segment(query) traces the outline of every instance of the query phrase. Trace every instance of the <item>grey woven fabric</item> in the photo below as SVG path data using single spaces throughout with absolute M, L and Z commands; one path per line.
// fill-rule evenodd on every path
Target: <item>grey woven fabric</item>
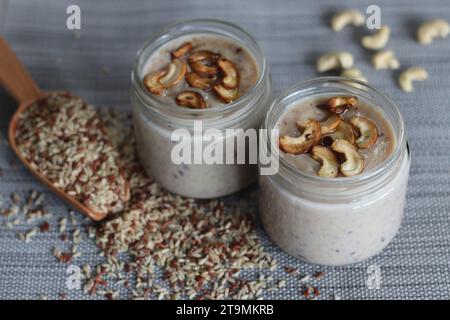
M 337 9 L 355 7 L 364 11 L 372 1 L 310 1 L 232 0 L 225 1 L 207 0 L 147 1 L 136 0 L 58 1 L 0 0 L 0 30 L 44 90 L 67 89 L 100 106 L 105 105 L 129 109 L 130 68 L 137 50 L 153 32 L 170 21 L 198 17 L 218 18 L 237 23 L 255 36 L 264 47 L 277 93 L 296 82 L 316 76 L 314 61 L 318 54 L 326 51 L 346 49 L 355 54 L 357 66 L 367 75 L 371 83 L 397 101 L 405 120 L 413 155 L 407 200 L 406 215 L 399 234 L 384 252 L 364 263 L 341 268 L 324 268 L 299 262 L 285 254 L 271 244 L 262 230 L 258 230 L 267 249 L 278 259 L 280 267 L 273 274 L 274 278 L 285 277 L 282 266 L 297 266 L 304 274 L 320 270 L 327 274 L 317 283 L 324 299 L 337 295 L 344 299 L 450 299 L 450 293 L 450 91 L 450 39 L 440 40 L 427 47 L 419 46 L 414 38 L 414 30 L 421 20 L 440 16 L 450 21 L 450 4 L 448 0 L 426 1 L 415 0 L 377 1 L 381 8 L 382 21 L 392 27 L 392 38 L 389 45 L 395 51 L 403 66 L 420 65 L 429 71 L 431 79 L 417 85 L 417 90 L 410 94 L 403 93 L 396 84 L 397 72 L 381 71 L 375 73 L 370 65 L 371 54 L 358 45 L 361 30 L 349 29 L 336 35 L 329 28 L 329 15 Z M 39 233 L 27 244 L 18 240 L 16 233 L 30 228 L 24 222 L 8 230 L 4 220 L 0 220 L 0 299 L 37 299 L 41 293 L 56 299 L 63 291 L 72 299 L 90 299 L 79 290 L 66 290 L 66 266 L 57 262 L 51 253 L 53 247 L 63 245 L 55 227 L 45 234 Z M 0 147 L 0 191 L 6 205 L 11 191 L 25 196 L 32 188 L 46 193 L 46 204 L 54 215 L 52 224 L 67 213 L 67 205 L 51 194 L 20 165 L 6 142 L 6 127 L 16 104 L 4 91 L 0 91 L 0 126 L 1 130 Z M 71 4 L 79 4 L 82 11 L 82 31 L 78 36 L 66 28 L 66 7 Z M 285 289 L 265 294 L 266 298 L 289 299 L 302 298 L 297 278 L 290 278 Z M 81 247 L 83 255 L 73 263 L 79 265 L 101 261 L 94 243 L 84 235 Z M 379 290 L 369 290 L 366 284 L 369 275 L 366 268 L 377 264 L 381 269 L 382 282 Z M 234 196 L 227 201 L 237 201 L 240 196 Z

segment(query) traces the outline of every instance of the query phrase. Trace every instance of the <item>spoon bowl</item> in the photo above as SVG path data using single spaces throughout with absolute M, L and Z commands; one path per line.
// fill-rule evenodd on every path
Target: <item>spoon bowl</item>
M 19 150 L 16 141 L 16 135 L 17 125 L 20 115 L 30 106 L 39 99 L 47 96 L 51 93 L 41 91 L 4 39 L 0 36 L 0 82 L 11 95 L 18 101 L 19 105 L 10 121 L 8 131 L 8 139 L 10 145 L 20 160 L 34 176 L 51 190 L 77 210 L 96 221 L 100 221 L 106 217 L 107 213 L 95 211 L 83 204 L 74 197 L 67 194 L 61 189 L 54 186 L 51 181 L 38 171 L 32 168 L 30 164 L 24 157 Z

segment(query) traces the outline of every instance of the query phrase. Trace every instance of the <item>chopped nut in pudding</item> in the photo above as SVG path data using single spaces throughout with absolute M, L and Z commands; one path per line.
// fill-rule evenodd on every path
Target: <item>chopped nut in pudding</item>
M 171 41 L 165 45 L 149 58 L 143 69 L 144 74 L 143 83 L 149 92 L 168 100 L 168 104 L 176 104 L 183 107 L 194 108 L 208 108 L 229 103 L 237 99 L 249 91 L 256 83 L 259 73 L 256 63 L 252 55 L 240 45 L 225 37 L 199 34 L 181 37 Z M 184 101 L 185 97 L 192 97 L 196 104 Z M 187 96 L 184 92 L 191 92 Z
M 297 169 L 306 173 L 328 178 L 353 176 L 373 168 L 385 160 L 392 151 L 395 141 L 392 127 L 380 112 L 376 106 L 372 106 L 362 102 L 356 97 L 348 97 L 341 96 L 335 97 L 316 98 L 296 103 L 281 115 L 275 127 L 280 130 L 279 148 L 283 151 L 281 156 Z M 379 134 L 380 128 L 384 134 Z

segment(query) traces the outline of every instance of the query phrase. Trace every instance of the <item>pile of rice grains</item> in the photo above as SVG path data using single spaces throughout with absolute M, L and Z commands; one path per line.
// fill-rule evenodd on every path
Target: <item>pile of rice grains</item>
M 243 200 L 238 206 L 225 204 L 218 200 L 200 201 L 184 198 L 166 192 L 146 176 L 137 159 L 135 142 L 128 115 L 107 110 L 101 116 L 112 147 L 118 151 L 124 176 L 129 181 L 130 199 L 124 206 L 123 210 L 100 223 L 92 223 L 87 218 L 80 224 L 81 216 L 70 210 L 69 215 L 60 219 L 57 226 L 52 226 L 53 217 L 45 207 L 43 195 L 36 191 L 31 192 L 23 201 L 17 193 L 12 193 L 0 212 L 4 217 L 7 228 L 21 230 L 17 235 L 21 241 L 30 242 L 39 233 L 44 233 L 57 228 L 66 251 L 55 246 L 52 253 L 60 263 L 76 265 L 76 259 L 83 255 L 79 248 L 84 234 L 94 239 L 104 261 L 94 267 L 87 265 L 82 266 L 83 289 L 86 294 L 112 299 L 124 298 L 137 299 L 261 299 L 268 292 L 282 289 L 293 276 L 298 284 L 297 296 L 315 300 L 319 295 L 319 290 L 309 283 L 324 276 L 322 272 L 309 275 L 302 274 L 295 268 L 285 266 L 283 274 L 278 280 L 269 274 L 277 268 L 277 261 L 266 253 L 260 242 L 253 226 L 252 219 L 254 209 Z M 68 298 L 68 292 L 60 292 L 59 299 Z M 35 225 L 27 231 L 23 223 Z M 40 298 L 44 299 L 48 296 L 44 294 Z

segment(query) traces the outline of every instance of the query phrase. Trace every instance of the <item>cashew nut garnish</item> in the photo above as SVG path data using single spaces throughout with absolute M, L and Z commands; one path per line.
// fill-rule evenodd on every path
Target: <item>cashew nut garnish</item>
M 203 76 L 210 77 L 218 75 L 219 69 L 216 63 L 220 55 L 206 50 L 200 50 L 202 51 L 197 51 L 190 54 L 188 60 L 189 64 L 193 71 Z
M 363 25 L 365 21 L 365 17 L 363 14 L 356 10 L 345 10 L 334 15 L 331 20 L 331 26 L 334 31 L 339 31 L 349 24 L 351 24 L 358 27 Z
M 296 123 L 299 128 L 303 130 L 302 134 L 298 137 L 284 136 L 280 137 L 279 142 L 280 147 L 284 152 L 294 154 L 300 154 L 308 152 L 313 146 L 317 144 L 321 137 L 321 130 L 320 123 L 315 120 L 311 119 L 304 122 L 298 122 Z
M 341 121 L 337 127 L 336 130 L 326 135 L 330 137 L 331 137 L 333 141 L 340 139 L 343 139 L 347 141 L 352 144 L 356 143 L 355 142 L 355 134 L 352 126 L 344 121 Z
M 345 176 L 353 176 L 359 174 L 363 171 L 364 167 L 364 161 L 358 152 L 355 146 L 346 140 L 342 139 L 338 139 L 331 144 L 331 149 L 336 152 L 344 154 L 346 159 L 341 165 L 340 168 L 341 173 Z
M 215 78 L 211 78 L 203 77 L 200 75 L 194 72 L 188 72 L 185 77 L 186 81 L 189 85 L 189 86 L 203 90 L 209 90 L 216 80 Z
M 184 91 L 182 92 L 176 96 L 176 101 L 178 105 L 187 107 L 193 109 L 200 109 L 207 108 L 207 105 L 203 97 L 200 93 L 193 91 Z
M 359 69 L 354 67 L 355 68 L 352 68 L 346 69 L 341 72 L 340 76 L 345 77 L 352 79 L 358 80 L 363 82 L 367 82 L 367 79 L 362 73 Z
M 161 95 L 163 92 L 165 88 L 160 82 L 160 79 L 168 72 L 165 70 L 159 70 L 161 71 L 154 72 L 146 75 L 143 80 L 144 86 L 152 93 L 157 95 Z
M 435 20 L 428 21 L 422 24 L 419 28 L 417 32 L 417 38 L 419 43 L 423 45 L 427 45 L 432 42 L 433 38 L 438 37 L 444 38 L 448 36 L 450 32 L 450 27 L 447 21 L 443 19 L 433 19 Z
M 233 89 L 239 86 L 239 73 L 237 69 L 233 63 L 229 60 L 222 58 L 221 58 L 217 61 L 218 67 L 222 70 L 223 74 L 222 84 L 225 88 L 229 89 Z
M 207 61 L 197 61 L 190 63 L 190 67 L 191 67 L 193 71 L 203 76 L 210 77 L 214 77 L 218 74 L 219 70 L 217 66 L 218 65 L 211 64 Z
M 206 50 L 199 50 L 201 51 L 196 51 L 190 54 L 188 58 L 188 62 L 190 63 L 198 61 L 202 61 L 207 60 L 213 62 L 215 62 L 220 56 L 219 54 Z
M 342 119 L 339 115 L 335 114 L 333 114 L 324 121 L 320 123 L 321 127 L 321 133 L 323 134 L 327 134 L 335 131 Z
M 334 97 L 329 99 L 323 103 L 322 103 L 316 106 L 320 108 L 328 111 L 333 113 L 340 114 L 345 112 L 349 108 L 356 106 L 358 102 L 358 98 L 357 97 L 349 96 L 343 96 L 341 97 Z
M 399 61 L 395 58 L 394 52 L 390 50 L 384 50 L 386 51 L 381 51 L 376 53 L 373 57 L 372 59 L 372 63 L 374 67 L 376 70 L 383 69 L 397 69 L 401 66 L 400 65 Z
M 331 52 L 320 56 L 316 63 L 316 67 L 318 72 L 324 72 L 336 69 L 344 69 L 349 68 L 353 66 L 354 60 L 352 54 L 348 52 L 344 51 L 340 51 L 338 52 Z
M 213 85 L 213 89 L 219 99 L 226 103 L 232 102 L 232 101 L 237 99 L 239 96 L 239 90 L 238 88 L 230 89 L 225 88 L 222 84 L 217 83 Z
M 427 71 L 423 68 L 417 67 L 411 67 L 402 72 L 399 77 L 398 81 L 400 86 L 403 91 L 408 92 L 412 92 L 413 88 L 412 81 L 422 81 L 427 79 L 428 75 Z
M 365 117 L 359 116 L 355 116 L 348 121 L 355 127 L 356 127 L 360 135 L 356 142 L 357 146 L 361 149 L 367 149 L 374 145 L 378 138 L 378 130 L 376 125 L 372 121 Z
M 339 172 L 339 163 L 336 156 L 333 151 L 326 147 L 317 145 L 312 148 L 312 152 L 311 154 L 313 159 L 321 163 L 321 169 L 317 172 L 318 176 L 322 177 L 333 178 L 337 176 Z
M 192 50 L 193 47 L 191 43 L 189 42 L 187 42 L 183 44 L 175 50 L 171 52 L 172 59 L 173 58 L 179 58 L 183 56 L 187 53 Z
M 159 79 L 160 84 L 162 84 L 165 88 L 169 88 L 174 86 L 177 84 L 183 79 L 185 74 L 187 70 L 186 63 L 183 61 L 179 59 L 174 59 L 168 66 L 167 68 L 167 72 L 164 76 Z
M 389 40 L 390 34 L 390 29 L 387 25 L 383 25 L 378 31 L 373 34 L 368 36 L 364 36 L 361 41 L 362 46 L 368 49 L 379 50 L 377 49 L 382 49 L 386 45 Z

